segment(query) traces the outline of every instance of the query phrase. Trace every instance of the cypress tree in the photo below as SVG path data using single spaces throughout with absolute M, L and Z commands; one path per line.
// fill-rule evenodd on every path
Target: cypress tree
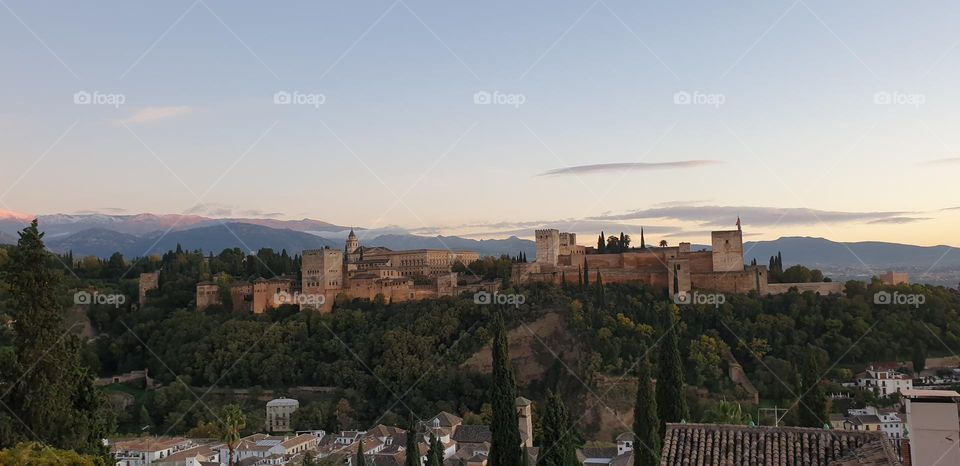
M 516 407 L 517 392 L 514 376 L 510 365 L 506 332 L 502 316 L 498 313 L 495 317 L 493 324 L 493 331 L 492 354 L 493 358 L 492 371 L 492 383 L 490 397 L 492 408 L 492 420 L 490 428 L 492 438 L 489 457 L 489 466 L 519 466 L 521 462 L 521 437 L 519 429 L 519 419 Z
M 597 279 L 596 283 L 597 289 L 597 297 L 599 304 L 601 308 L 605 307 L 605 292 L 601 274 L 599 270 L 597 272 Z
M 800 380 L 801 396 L 798 406 L 798 420 L 801 427 L 814 427 L 819 428 L 829 421 L 827 403 L 825 393 L 820 381 L 821 375 L 815 355 L 811 352 L 806 356 Z
M 439 441 L 432 432 L 429 440 L 430 447 L 427 454 L 427 459 L 426 466 L 442 466 L 443 460 L 443 451 Z
M 366 466 L 363 443 L 362 438 L 358 442 L 358 447 L 356 457 L 356 466 Z
M 659 462 L 659 457 L 661 437 L 660 424 L 657 413 L 657 402 L 655 398 L 650 376 L 650 368 L 645 354 L 638 364 L 637 372 L 638 382 L 637 394 L 634 409 L 634 466 L 657 466 Z
M 661 341 L 658 353 L 659 359 L 656 392 L 656 401 L 660 423 L 660 432 L 666 432 L 664 424 L 679 422 L 689 417 L 684 390 L 683 368 L 678 347 L 677 327 L 673 324 L 672 305 L 663 306 L 662 319 L 662 324 L 665 335 Z
M 605 241 L 604 234 L 602 231 L 598 237 L 598 253 L 604 253 L 606 250 L 606 246 Z
M 583 266 L 584 274 L 584 286 L 588 288 L 590 284 L 589 277 L 589 270 L 588 265 L 586 259 L 584 259 L 584 268 Z
M 619 241 L 620 252 L 622 252 L 626 251 L 626 243 L 625 236 L 623 232 L 620 232 Z
M 582 270 L 580 265 L 578 265 L 578 286 L 582 291 L 583 285 L 583 279 Z
M 420 460 L 420 453 L 418 447 L 418 442 L 414 418 L 411 415 L 409 422 L 410 426 L 406 433 L 406 456 L 404 466 L 422 466 Z
M 642 249 L 646 249 L 645 243 L 644 232 L 642 226 L 641 228 L 641 241 L 640 248 Z
M 548 389 L 543 418 L 541 422 L 542 428 L 542 442 L 540 450 L 541 454 L 537 460 L 537 466 L 578 466 L 574 441 L 576 436 L 573 431 L 568 412 L 562 400 L 557 394 Z

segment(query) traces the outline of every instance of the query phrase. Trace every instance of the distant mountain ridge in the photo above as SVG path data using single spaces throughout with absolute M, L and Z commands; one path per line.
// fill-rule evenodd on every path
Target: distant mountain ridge
M 305 218 L 300 220 L 284 220 L 264 218 L 212 218 L 199 215 L 179 214 L 153 214 L 149 213 L 116 215 L 108 214 L 69 214 L 31 215 L 7 211 L 0 211 L 0 232 L 14 234 L 28 224 L 33 218 L 37 218 L 41 228 L 46 233 L 48 238 L 65 236 L 94 228 L 108 229 L 117 232 L 140 236 L 157 232 L 186 230 L 200 227 L 235 223 L 254 224 L 279 229 L 289 229 L 299 231 L 325 231 L 334 232 L 346 230 L 349 228 L 327 222 Z
M 222 250 L 235 247 L 248 252 L 264 248 L 271 248 L 277 251 L 285 249 L 291 254 L 299 253 L 306 249 L 317 249 L 325 247 L 340 247 L 339 243 L 314 235 L 288 229 L 279 229 L 258 225 L 243 223 L 226 223 L 178 231 L 172 231 L 166 234 L 160 232 L 140 237 L 133 235 L 101 228 L 85 230 L 63 238 L 55 238 L 47 241 L 47 246 L 52 250 L 60 252 L 73 251 L 75 256 L 92 255 L 102 257 L 107 257 L 115 252 L 119 252 L 129 258 L 162 253 L 175 249 L 178 244 L 186 250 L 201 250 L 207 253 L 219 254 Z

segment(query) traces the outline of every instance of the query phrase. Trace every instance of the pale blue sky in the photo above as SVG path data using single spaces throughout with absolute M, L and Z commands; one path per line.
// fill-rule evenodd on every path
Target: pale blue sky
M 839 239 L 879 239 L 927 244 L 950 243 L 960 223 L 960 204 L 954 184 L 960 170 L 958 121 L 960 62 L 960 6 L 956 2 L 794 1 L 719 2 L 549 1 L 498 2 L 418 1 L 285 2 L 281 5 L 234 1 L 96 2 L 36 2 L 4 0 L 0 12 L 0 155 L 0 209 L 37 213 L 124 209 L 130 212 L 270 213 L 364 226 L 442 227 L 445 232 L 490 231 L 489 223 L 553 222 L 621 214 L 677 202 L 746 212 L 744 226 L 761 237 L 808 234 Z M 551 169 L 594 164 L 718 161 L 655 169 L 536 176 Z M 709 220 L 703 210 L 629 221 L 690 230 L 695 242 Z M 273 104 L 278 90 L 325 96 L 321 106 Z M 75 92 L 123 95 L 122 106 L 74 104 Z M 810 209 L 810 222 L 755 220 L 780 208 Z M 521 106 L 474 104 L 477 91 L 523 96 Z M 677 92 L 723 100 L 720 106 L 674 103 Z M 572 222 L 570 229 L 592 234 L 589 226 Z

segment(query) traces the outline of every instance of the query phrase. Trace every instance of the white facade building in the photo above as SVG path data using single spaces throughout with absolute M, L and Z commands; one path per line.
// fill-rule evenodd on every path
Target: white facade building
M 861 389 L 870 390 L 876 389 L 880 396 L 886 396 L 913 388 L 913 381 L 910 377 L 890 369 L 884 370 L 875 370 L 872 366 L 863 373 L 858 375 L 857 380 L 857 387 Z

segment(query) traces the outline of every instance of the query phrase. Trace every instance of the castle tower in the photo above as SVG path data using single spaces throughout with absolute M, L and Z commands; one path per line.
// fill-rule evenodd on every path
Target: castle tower
M 359 247 L 359 241 L 352 228 L 346 240 L 345 251 L 346 254 L 351 254 L 356 252 Z
M 717 231 L 711 232 L 712 248 L 712 258 L 713 272 L 725 272 L 740 271 L 744 270 L 743 255 L 742 230 L 738 228 L 737 230 Z
M 533 447 L 533 431 L 532 408 L 532 402 L 524 397 L 516 397 L 516 404 L 519 421 L 519 428 L 523 447 L 528 448 Z
M 558 262 L 558 258 L 560 253 L 560 234 L 559 230 L 553 229 L 545 229 L 543 230 L 535 230 L 536 256 L 536 262 L 542 265 L 547 265 L 556 266 Z

